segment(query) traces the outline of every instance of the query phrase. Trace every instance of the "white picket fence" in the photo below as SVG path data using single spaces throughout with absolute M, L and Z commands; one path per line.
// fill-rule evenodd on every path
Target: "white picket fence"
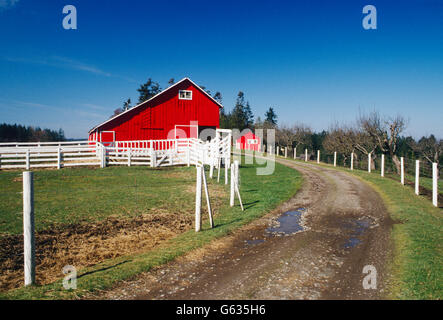
M 33 168 L 58 168 L 76 166 L 98 166 L 102 167 L 118 165 L 125 165 L 129 166 L 142 165 L 154 167 L 181 165 L 199 165 L 206 164 L 217 168 L 222 158 L 226 163 L 230 163 L 231 135 L 230 131 L 224 138 L 221 132 L 217 132 L 216 138 L 209 142 L 204 142 L 195 138 L 183 139 L 133 141 L 118 141 L 106 146 L 99 142 L 80 141 L 72 142 L 34 143 L 14 143 L 0 144 L 0 169 L 24 169 L 29 170 Z

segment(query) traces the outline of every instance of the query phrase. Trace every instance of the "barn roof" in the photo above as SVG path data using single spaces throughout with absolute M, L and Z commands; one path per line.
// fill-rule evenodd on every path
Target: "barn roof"
M 111 118 L 96 126 L 91 129 L 88 133 L 90 133 L 98 128 L 111 121 L 127 113 L 128 112 L 140 107 L 146 104 L 150 101 L 163 94 L 167 92 L 181 83 L 185 81 L 188 81 L 202 92 L 221 108 L 223 108 L 223 105 L 222 105 L 204 90 L 190 79 L 186 77 L 181 80 L 162 91 L 149 99 L 123 112 Z

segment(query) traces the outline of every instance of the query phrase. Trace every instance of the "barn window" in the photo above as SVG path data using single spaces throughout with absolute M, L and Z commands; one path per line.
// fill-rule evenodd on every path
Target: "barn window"
M 248 139 L 248 142 L 246 143 L 251 144 L 258 144 L 258 140 L 256 139 Z
M 192 100 L 192 91 L 188 90 L 179 90 L 179 99 L 186 100 Z

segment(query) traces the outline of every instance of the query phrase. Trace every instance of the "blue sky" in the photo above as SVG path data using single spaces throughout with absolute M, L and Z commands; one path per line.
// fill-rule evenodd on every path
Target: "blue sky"
M 301 121 L 316 130 L 327 129 L 333 121 L 353 122 L 360 111 L 377 110 L 386 115 L 403 114 L 409 121 L 407 133 L 416 137 L 433 133 L 443 139 L 443 0 L 393 1 L 240 1 L 90 1 L 60 1 L 0 0 L 0 122 L 34 125 L 56 129 L 62 127 L 69 138 L 85 138 L 90 128 L 106 119 L 128 98 L 137 101 L 137 88 L 150 77 L 165 87 L 171 76 L 177 80 L 186 76 L 214 92 L 221 91 L 226 110 L 231 110 L 238 90 L 244 91 L 256 116 L 263 116 L 266 109 L 273 106 L 277 112 L 279 123 L 290 124 Z M 62 26 L 62 7 L 68 4 L 76 5 L 78 18 L 78 30 L 64 30 Z M 362 29 L 363 8 L 367 3 L 377 7 L 377 30 Z

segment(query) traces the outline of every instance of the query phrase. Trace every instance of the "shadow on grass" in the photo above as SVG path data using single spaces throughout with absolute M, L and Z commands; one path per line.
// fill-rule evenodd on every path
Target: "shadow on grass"
M 99 272 L 108 270 L 116 267 L 120 265 L 124 264 L 128 262 L 130 262 L 133 260 L 126 260 L 119 263 L 106 267 L 101 268 L 96 270 L 90 271 L 80 275 L 80 276 L 77 277 L 77 279 L 81 278 L 87 275 L 93 274 Z
M 242 204 L 244 205 L 244 209 L 246 210 L 253 207 L 258 203 L 261 201 L 257 200 L 252 202 Z

